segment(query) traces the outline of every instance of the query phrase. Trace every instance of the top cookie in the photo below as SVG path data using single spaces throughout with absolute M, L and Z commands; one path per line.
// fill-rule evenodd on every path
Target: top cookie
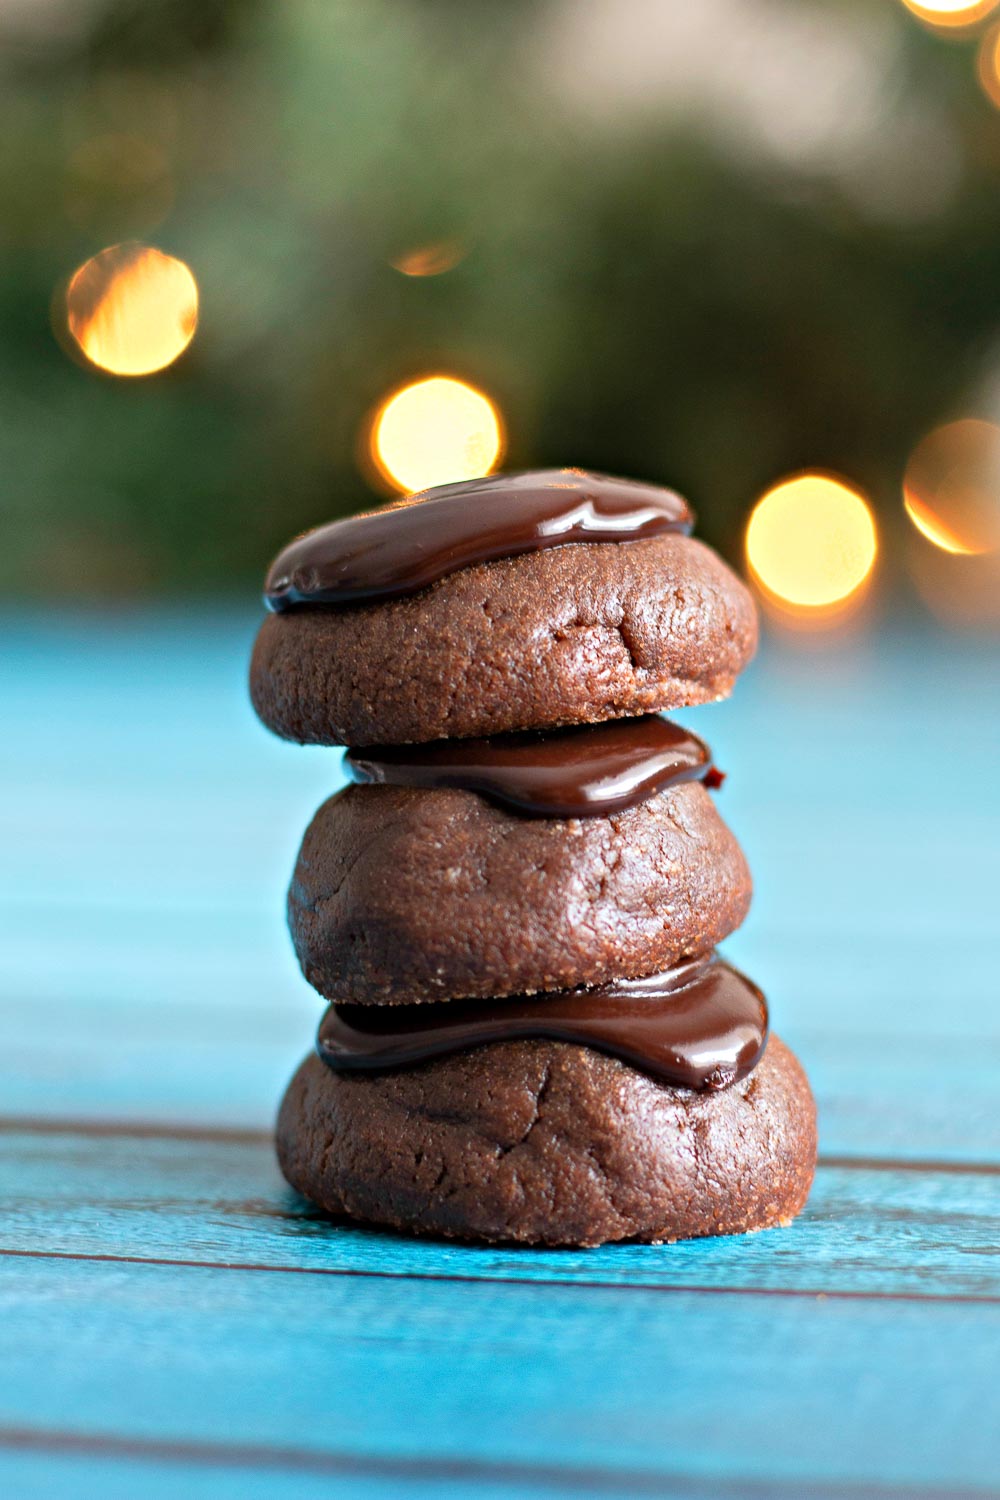
M 269 572 L 266 598 L 275 612 L 261 626 L 251 665 L 251 695 L 258 714 L 273 731 L 303 743 L 345 744 L 402 743 L 585 723 L 670 709 L 726 696 L 756 647 L 756 609 L 745 587 L 709 548 L 685 535 L 693 520 L 685 502 L 669 491 L 567 469 L 449 485 L 402 504 L 322 528 L 285 548 Z

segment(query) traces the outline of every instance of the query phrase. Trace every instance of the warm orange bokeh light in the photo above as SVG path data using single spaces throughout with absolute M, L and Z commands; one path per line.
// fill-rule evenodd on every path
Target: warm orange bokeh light
M 903 496 L 907 514 L 920 533 L 942 550 L 955 554 L 976 555 L 1000 549 L 1000 427 L 982 420 L 964 419 L 938 428 L 920 442 L 909 459 L 904 477 Z
M 993 12 L 1000 0 L 902 0 L 903 5 L 915 16 L 933 26 L 940 28 L 967 28 L 977 24 Z
M 877 538 L 872 512 L 863 497 L 846 483 L 823 473 L 803 473 L 780 482 L 760 498 L 751 515 L 746 531 L 746 555 L 752 575 L 767 600 L 786 613 L 802 619 L 818 619 L 838 610 L 859 591 L 873 570 L 877 549 Z
M 936 616 L 949 626 L 978 630 L 997 630 L 1000 626 L 1000 552 L 979 555 L 955 554 L 939 548 L 925 546 L 915 534 L 910 540 L 908 559 L 910 575 L 919 594 Z
M 414 278 L 433 277 L 450 271 L 464 258 L 466 250 L 459 240 L 443 240 L 414 248 L 407 252 L 391 259 L 390 264 L 403 275 Z
M 1000 26 L 993 26 L 985 33 L 979 48 L 977 62 L 977 71 L 980 84 L 987 97 L 996 107 L 1000 109 Z
M 198 316 L 198 288 L 190 269 L 181 261 L 148 246 L 132 243 L 110 247 L 86 262 L 74 274 L 65 293 L 68 329 L 90 363 L 116 375 L 135 377 L 152 374 L 172 364 L 187 347 L 194 335 Z
M 370 452 L 379 472 L 398 492 L 413 493 L 445 483 L 481 477 L 493 469 L 501 456 L 503 441 L 501 421 L 495 405 L 486 395 L 452 376 L 433 376 L 416 382 L 392 394 L 378 408 L 371 424 Z

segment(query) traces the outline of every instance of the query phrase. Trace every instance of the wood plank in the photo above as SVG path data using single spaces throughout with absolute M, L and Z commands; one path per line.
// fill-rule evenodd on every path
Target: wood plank
M 822 1167 L 806 1212 L 788 1230 L 660 1247 L 607 1247 L 594 1251 L 528 1251 L 423 1241 L 327 1221 L 282 1182 L 268 1140 L 25 1132 L 9 1127 L 0 1134 L 0 1196 L 6 1207 L 0 1231 L 0 1254 L 119 1257 L 331 1274 L 517 1280 L 673 1290 L 692 1287 L 828 1295 L 1000 1299 L 1000 1174 Z
M 325 1453 L 547 1467 L 792 1485 L 808 1494 L 811 1483 L 984 1488 L 1000 1483 L 996 1366 L 1000 1309 L 958 1304 L 824 1300 L 593 1288 L 582 1298 L 578 1287 L 289 1276 L 266 1277 L 236 1270 L 6 1260 L 0 1266 L 0 1430 L 60 1430 L 70 1413 L 73 1431 L 140 1441 L 237 1444 Z
M 984 1172 L 825 1167 L 807 1212 L 790 1231 L 674 1247 L 531 1253 L 424 1243 L 322 1222 L 279 1182 L 265 1141 L 20 1133 L 1 1141 L 0 1281 L 0 1491 L 214 1495 L 409 1494 L 578 1492 L 732 1496 L 984 1494 L 997 1490 L 997 1258 L 997 1176 Z M 263 1125 L 315 1025 L 317 1003 L 295 971 L 282 927 L 282 891 L 303 823 L 340 777 L 335 753 L 278 745 L 253 723 L 242 682 L 253 620 L 207 613 L 87 622 L 17 618 L 5 633 L 4 700 L 17 731 L 0 741 L 0 833 L 19 860 L 0 871 L 0 1107 L 6 1112 Z M 974 769 L 997 762 L 1000 716 L 983 691 L 995 645 L 882 632 L 870 640 L 819 656 L 771 646 L 731 703 L 685 716 L 731 773 L 720 805 L 751 856 L 760 894 L 731 951 L 770 990 L 778 1027 L 803 1054 L 818 1091 L 826 1153 L 1000 1162 L 994 933 L 1000 787 Z

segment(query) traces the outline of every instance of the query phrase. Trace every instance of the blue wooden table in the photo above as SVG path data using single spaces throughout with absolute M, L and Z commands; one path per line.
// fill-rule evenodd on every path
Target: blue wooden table
M 574 1253 L 465 1248 L 326 1224 L 282 1184 L 271 1157 L 268 1128 L 285 1080 L 311 1043 L 320 1003 L 298 975 L 283 926 L 284 888 L 302 829 L 318 802 L 341 782 L 338 753 L 280 745 L 252 721 L 243 682 L 253 617 L 189 612 L 2 620 L 0 1051 L 0 1495 L 198 1497 L 663 1495 L 674 1497 L 983 1496 L 1000 1489 L 1000 779 L 996 644 L 889 626 L 835 651 L 770 642 L 731 703 L 689 714 L 730 774 L 719 804 L 747 849 L 759 892 L 749 922 L 727 948 L 769 992 L 776 1026 L 807 1063 L 821 1106 L 821 1162 L 810 1206 L 792 1228 L 737 1239 Z

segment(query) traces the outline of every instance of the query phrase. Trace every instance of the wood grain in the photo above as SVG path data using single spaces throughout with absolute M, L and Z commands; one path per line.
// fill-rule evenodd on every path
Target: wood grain
M 684 716 L 730 774 L 719 807 L 746 847 L 758 885 L 753 913 L 727 949 L 769 991 L 777 1028 L 802 1055 L 817 1089 L 824 1159 L 808 1209 L 792 1228 L 739 1239 L 585 1252 L 519 1252 L 421 1242 L 322 1220 L 279 1181 L 266 1138 L 277 1097 L 315 1030 L 319 1004 L 296 972 L 282 924 L 283 889 L 305 821 L 340 780 L 338 753 L 279 745 L 253 723 L 242 680 L 254 619 L 204 611 L 85 619 L 20 616 L 6 621 L 0 685 L 11 731 L 0 743 L 0 1138 L 0 1493 L 10 1495 L 253 1497 L 613 1494 L 689 1497 L 976 1497 L 1000 1489 L 1000 1024 L 996 911 L 1000 802 L 995 644 L 882 628 L 870 640 L 805 650 L 770 644 L 731 702 Z
M 546 1282 L 668 1290 L 689 1288 L 811 1296 L 977 1299 L 1000 1302 L 1000 1176 L 991 1173 L 822 1167 L 808 1209 L 792 1227 L 744 1237 L 682 1243 L 665 1250 L 649 1246 L 606 1247 L 596 1251 L 525 1251 L 420 1241 L 344 1224 L 333 1226 L 282 1183 L 268 1142 L 98 1134 L 25 1133 L 12 1128 L 0 1134 L 1 1255 L 103 1257 L 318 1274 Z
M 808 1482 L 814 1475 L 842 1483 L 975 1484 L 988 1474 L 995 1455 L 995 1365 L 1000 1309 L 952 1303 L 737 1297 L 718 1294 L 567 1286 L 269 1275 L 232 1270 L 6 1259 L 0 1265 L 0 1361 L 7 1373 L 0 1426 L 114 1433 L 128 1439 L 261 1445 L 286 1449 L 517 1464 Z M 955 1380 L 954 1355 L 961 1349 L 963 1378 Z

